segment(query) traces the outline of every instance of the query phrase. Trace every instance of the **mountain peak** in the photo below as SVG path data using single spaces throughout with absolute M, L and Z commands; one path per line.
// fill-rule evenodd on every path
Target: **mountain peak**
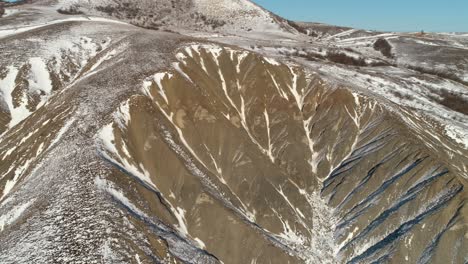
M 183 28 L 191 30 L 224 31 L 235 31 L 278 32 L 285 31 L 285 26 L 272 14 L 247 0 L 235 0 L 231 1 L 225 0 L 216 1 L 208 0 L 183 0 L 179 1 L 167 0 L 160 0 L 156 1 L 146 0 L 139 1 L 117 0 L 101 0 L 97 1 L 75 0 L 60 1 L 58 7 L 62 12 L 106 15 L 120 19 L 142 27 L 151 28 Z

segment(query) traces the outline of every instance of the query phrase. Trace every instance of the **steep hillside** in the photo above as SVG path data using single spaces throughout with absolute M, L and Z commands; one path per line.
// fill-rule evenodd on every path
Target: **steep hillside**
M 0 19 L 0 56 L 0 263 L 465 263 L 468 259 L 467 199 L 468 159 L 468 91 L 465 53 L 468 48 L 468 35 L 378 33 L 309 23 L 288 22 L 246 1 L 109 1 L 42 1 L 7 8 L 8 15 Z
M 60 0 L 57 7 L 63 13 L 75 14 L 79 13 L 105 15 L 129 22 L 129 23 L 147 28 L 158 29 L 180 30 L 184 29 L 229 32 L 245 32 L 249 31 L 264 32 L 284 32 L 294 30 L 281 20 L 267 11 L 247 0 L 225 0 L 221 1 L 205 0 L 182 0 L 178 1 L 170 0 L 161 0 L 155 1 L 147 0 L 143 1 L 111 0 L 88 1 L 82 0 Z

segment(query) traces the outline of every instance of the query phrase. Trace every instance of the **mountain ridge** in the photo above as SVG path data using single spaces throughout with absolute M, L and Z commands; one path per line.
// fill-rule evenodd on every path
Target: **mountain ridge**
M 468 174 L 466 125 L 468 120 L 463 103 L 468 97 L 465 83 L 467 70 L 463 63 L 468 47 L 468 39 L 464 36 L 370 32 L 302 24 L 279 26 L 268 32 L 260 32 L 264 25 L 270 25 L 270 15 L 254 30 L 244 24 L 196 27 L 189 15 L 185 26 L 168 21 L 165 27 L 150 27 L 140 21 L 152 12 L 147 10 L 152 1 L 133 2 L 109 15 L 85 5 L 70 11 L 69 6 L 56 3 L 77 4 L 85 1 L 41 1 L 19 6 L 0 20 L 0 49 L 7 51 L 0 54 L 0 191 L 0 263 L 46 263 L 50 262 L 113 263 L 438 263 L 446 262 L 461 263 L 467 260 L 466 181 Z M 139 16 L 117 18 L 136 9 Z M 213 11 L 212 18 L 223 17 Z

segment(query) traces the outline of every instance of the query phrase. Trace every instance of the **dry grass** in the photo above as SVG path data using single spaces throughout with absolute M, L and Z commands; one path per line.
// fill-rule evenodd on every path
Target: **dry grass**
M 444 98 L 439 103 L 453 110 L 463 114 L 468 115 L 468 100 L 465 99 L 446 90 L 442 90 L 442 94 L 440 95 Z
M 83 14 L 83 12 L 81 11 L 79 11 L 78 7 L 74 6 L 70 6 L 69 8 L 61 8 L 57 10 L 58 13 L 68 15 L 74 15 Z
M 299 32 L 303 34 L 308 34 L 308 31 L 303 27 L 299 25 L 295 22 L 290 20 L 286 20 L 287 24 L 295 29 Z
M 456 73 L 441 70 L 433 69 L 410 65 L 405 66 L 411 70 L 413 70 L 423 74 L 427 74 L 435 76 L 442 78 L 451 80 L 458 83 L 468 86 L 468 82 L 467 82 L 463 80 L 455 74 Z
M 374 43 L 373 48 L 376 50 L 381 52 L 382 54 L 383 55 L 388 58 L 393 58 L 394 56 L 392 53 L 392 47 L 389 42 L 386 39 L 380 38 Z
M 355 66 L 368 66 L 364 58 L 361 57 L 357 58 L 353 57 L 341 52 L 337 51 L 328 51 L 326 55 L 326 59 L 332 62 L 340 64 Z

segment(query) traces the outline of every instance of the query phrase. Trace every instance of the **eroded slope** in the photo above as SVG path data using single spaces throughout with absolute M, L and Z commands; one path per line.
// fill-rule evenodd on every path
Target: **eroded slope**
M 201 249 L 205 249 L 225 263 L 236 263 L 254 260 L 263 263 L 273 260 L 317 263 L 341 261 L 355 263 L 387 260 L 395 264 L 404 261 L 424 262 L 451 257 L 461 263 L 466 256 L 463 249 L 466 242 L 464 232 L 457 232 L 455 227 L 462 228 L 466 215 L 464 183 L 455 175 L 391 113 L 373 100 L 342 88 L 329 86 L 315 74 L 292 64 L 288 65 L 244 51 L 216 46 L 193 45 L 179 52 L 172 70 L 152 75 L 142 84 L 145 96 L 137 95 L 126 101 L 115 115 L 115 122 L 102 129 L 98 139 L 102 155 L 158 198 L 155 206 L 147 200 L 152 215 L 156 215 Z M 454 246 L 440 246 L 441 240 Z M 285 252 L 297 259 L 290 259 Z M 267 246 L 271 242 L 276 249 Z
M 0 31 L 0 63 L 0 263 L 52 263 L 57 262 L 120 263 L 465 263 L 467 258 L 466 180 L 468 174 L 464 103 L 467 93 L 462 81 L 409 69 L 400 57 L 413 46 L 464 54 L 464 36 L 446 36 L 446 41 L 391 33 L 387 34 L 321 27 L 322 39 L 293 34 L 272 44 L 270 32 L 281 36 L 282 20 L 245 1 L 222 2 L 201 1 L 104 1 L 88 2 L 79 9 L 62 9 L 58 14 L 55 0 L 21 7 L 1 20 Z M 183 35 L 129 26 L 124 21 L 149 28 L 207 30 L 187 33 L 256 50 L 251 53 L 236 46 L 212 44 Z M 462 58 L 450 66 L 461 79 L 465 71 Z M 390 56 L 385 56 L 384 39 L 390 46 Z M 433 64 L 450 63 L 432 56 Z M 91 16 L 107 14 L 115 20 Z M 383 49 L 372 46 L 381 39 Z M 260 53 L 278 56 L 274 60 Z M 71 5 L 84 1 L 65 1 Z M 217 28 L 224 34 L 212 34 Z

